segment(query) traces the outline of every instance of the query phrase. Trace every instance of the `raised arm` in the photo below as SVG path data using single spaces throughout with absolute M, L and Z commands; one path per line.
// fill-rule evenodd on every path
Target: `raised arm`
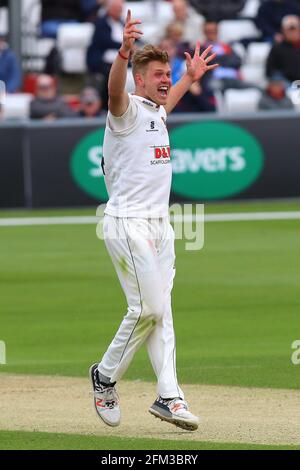
M 190 88 L 193 83 L 199 81 L 207 71 L 217 68 L 220 64 L 207 65 L 216 57 L 216 53 L 209 55 L 209 54 L 213 46 L 209 46 L 200 56 L 200 43 L 198 40 L 195 50 L 193 59 L 188 52 L 185 52 L 186 59 L 186 63 L 187 71 L 176 84 L 171 88 L 167 104 L 165 107 L 167 113 L 170 113 L 176 105 L 185 94 Z
M 136 39 L 139 39 L 143 33 L 134 25 L 140 24 L 141 20 L 131 20 L 131 10 L 128 10 L 123 35 L 123 41 L 119 52 L 111 68 L 109 76 L 108 89 L 109 100 L 108 105 L 109 109 L 114 116 L 121 116 L 126 110 L 128 106 L 129 100 L 128 94 L 125 89 L 127 74 L 128 62 L 131 50 Z

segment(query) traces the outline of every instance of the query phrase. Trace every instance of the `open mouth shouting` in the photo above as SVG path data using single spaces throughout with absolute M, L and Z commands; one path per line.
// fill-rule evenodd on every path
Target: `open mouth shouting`
M 169 86 L 165 85 L 162 85 L 158 87 L 158 93 L 162 99 L 163 99 L 167 98 L 169 91 Z

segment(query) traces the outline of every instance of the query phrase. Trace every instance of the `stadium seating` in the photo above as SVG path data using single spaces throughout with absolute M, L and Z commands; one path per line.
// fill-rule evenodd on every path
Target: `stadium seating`
M 244 62 L 246 55 L 246 50 L 243 44 L 239 42 L 236 42 L 232 44 L 232 48 L 237 55 L 241 58 L 242 62 Z
M 46 57 L 54 45 L 54 41 L 39 37 L 39 29 L 41 10 L 41 5 L 39 0 L 22 0 L 23 13 L 25 30 L 24 47 L 24 51 L 26 58 L 24 65 L 27 70 L 41 71 L 44 66 Z M 92 33 L 91 24 L 84 24 L 82 25 L 63 25 L 59 31 L 58 38 L 58 47 L 62 55 L 62 67 L 64 72 L 69 73 L 82 73 L 86 72 L 85 56 L 87 45 L 87 41 L 90 41 Z M 172 17 L 172 5 L 168 2 L 157 2 L 156 12 L 151 1 L 146 1 L 140 2 L 135 2 L 125 3 L 125 11 L 130 7 L 134 16 L 140 18 L 143 22 L 143 30 L 144 34 L 143 39 L 146 41 L 153 41 L 153 35 L 157 30 L 157 19 L 165 23 L 168 19 Z
M 248 46 L 248 50 L 247 55 L 245 59 L 245 63 L 248 65 L 255 65 L 262 66 L 264 67 L 268 56 L 271 49 L 271 44 L 269 43 L 257 42 L 253 42 Z
M 293 102 L 294 106 L 297 111 L 300 111 L 300 80 L 299 80 L 295 82 L 287 89 L 287 95 L 291 100 Z
M 260 4 L 260 0 L 248 0 L 244 8 L 240 13 L 239 16 L 242 17 L 248 18 L 252 18 L 256 17 Z
M 224 96 L 224 111 L 231 113 L 238 112 L 252 112 L 257 111 L 258 105 L 259 100 L 261 96 L 261 91 L 255 88 L 250 88 L 246 89 L 229 89 L 225 91 Z
M 249 45 L 248 50 L 244 58 L 244 64 L 241 68 L 241 72 L 244 80 L 262 88 L 266 85 L 265 66 L 267 58 L 271 48 L 271 45 L 268 43 L 264 43 L 254 42 Z
M 23 62 L 24 71 L 30 70 L 31 71 L 41 72 L 44 68 L 45 64 L 45 60 L 51 50 L 55 46 L 55 40 L 47 38 L 41 38 L 39 29 L 41 12 L 41 5 L 40 0 L 22 0 L 22 26 L 23 34 L 22 47 L 24 59 Z
M 238 19 L 236 20 L 224 20 L 219 23 L 220 33 L 220 40 L 226 43 L 229 43 L 233 41 L 238 41 L 244 38 L 251 37 L 259 37 L 260 34 L 253 21 L 245 19 Z
M 6 35 L 8 31 L 8 12 L 7 8 L 3 7 L 1 8 L 0 9 L 0 34 L 2 34 Z
M 257 97 L 259 93 L 258 88 L 264 88 L 266 84 L 265 69 L 265 63 L 270 50 L 270 45 L 266 43 L 255 42 L 250 44 L 247 50 L 240 41 L 244 38 L 251 37 L 259 37 L 259 33 L 252 19 L 256 16 L 260 4 L 260 0 L 248 0 L 238 20 L 225 20 L 220 22 L 220 38 L 223 42 L 232 43 L 232 47 L 242 60 L 241 74 L 247 83 L 253 84 L 254 89 L 229 90 L 224 94 L 216 97 L 218 111 L 248 111 L 256 109 Z M 62 25 L 59 29 L 57 43 L 53 39 L 41 38 L 39 32 L 41 9 L 41 0 L 22 0 L 22 26 L 24 33 L 22 45 L 24 55 L 23 64 L 25 73 L 28 71 L 39 72 L 44 69 L 45 59 L 56 43 L 61 54 L 63 72 L 73 74 L 83 74 L 87 72 L 86 61 L 86 51 L 91 39 L 95 27 L 90 23 Z M 149 0 L 141 1 L 125 2 L 125 11 L 130 8 L 134 17 L 142 19 L 144 35 L 143 39 L 147 42 L 155 41 L 154 35 L 160 23 L 165 25 L 172 17 L 172 6 L 170 1 L 157 1 L 156 6 Z M 26 117 L 28 112 L 28 95 L 20 96 L 14 100 L 8 98 L 5 115 L 11 117 Z M 6 8 L 0 8 L 0 32 L 8 32 L 8 16 Z M 129 71 L 127 81 L 127 89 L 132 91 L 133 83 L 131 71 Z M 292 89 L 293 97 L 299 92 Z M 11 112 L 7 109 L 12 106 Z
M 157 22 L 164 22 L 172 17 L 172 7 L 171 2 L 160 1 L 154 2 L 148 1 L 125 2 L 125 9 L 130 8 L 133 16 L 142 20 L 143 25 L 152 22 L 157 26 Z
M 53 39 L 49 38 L 38 38 L 33 35 L 29 35 L 24 37 L 22 44 L 22 48 L 24 56 L 23 65 L 24 71 L 32 71 L 41 72 L 44 70 L 46 58 L 56 43 Z
M 253 65 L 248 65 L 246 64 L 241 67 L 240 71 L 245 82 L 250 83 L 258 87 L 263 88 L 266 84 L 265 70 L 264 67 L 257 66 Z
M 216 108 L 217 112 L 221 113 L 226 112 L 225 103 L 224 97 L 222 92 L 218 90 L 215 90 L 214 92 Z
M 130 8 L 134 17 L 142 20 L 143 26 L 143 41 L 148 42 L 155 42 L 155 35 L 160 22 L 163 26 L 170 21 L 173 15 L 171 2 L 162 1 L 154 3 L 148 0 L 146 1 L 129 2 L 125 4 L 125 9 Z
M 17 94 L 11 94 L 7 95 L 3 104 L 3 113 L 4 119 L 24 119 L 29 118 L 30 114 L 30 103 L 33 97 L 33 95 L 25 93 L 19 93 Z
M 85 58 L 87 48 L 90 42 L 94 29 L 93 25 L 89 23 L 84 24 L 62 25 L 59 29 L 57 41 L 58 48 L 62 56 L 62 70 L 66 73 L 86 73 L 86 67 Z M 143 24 L 143 41 L 153 41 L 153 35 L 157 30 L 157 18 L 163 22 L 167 22 L 172 16 L 172 5 L 168 2 L 158 2 L 156 6 L 151 1 L 131 2 L 125 5 L 125 9 L 130 8 L 134 16 L 142 20 Z
M 67 24 L 59 26 L 57 41 L 57 45 L 62 57 L 62 70 L 66 73 L 85 73 L 87 68 L 86 65 L 86 51 L 91 41 L 94 30 L 94 25 L 90 23 L 84 23 L 80 24 Z

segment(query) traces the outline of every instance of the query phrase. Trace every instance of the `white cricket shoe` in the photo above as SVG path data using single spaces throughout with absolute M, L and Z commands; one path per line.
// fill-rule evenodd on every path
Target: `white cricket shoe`
M 99 377 L 98 364 L 96 363 L 91 366 L 89 371 L 93 389 L 94 395 L 94 405 L 98 416 L 102 419 L 104 423 L 110 426 L 115 427 L 119 425 L 120 423 L 121 416 L 119 404 L 119 397 L 115 388 L 115 383 L 107 386 L 101 383 L 100 382 Z
M 185 400 L 180 398 L 166 399 L 158 397 L 149 409 L 150 413 L 164 421 L 166 421 L 188 431 L 194 431 L 198 429 L 199 423 L 199 418 L 188 411 L 188 406 Z

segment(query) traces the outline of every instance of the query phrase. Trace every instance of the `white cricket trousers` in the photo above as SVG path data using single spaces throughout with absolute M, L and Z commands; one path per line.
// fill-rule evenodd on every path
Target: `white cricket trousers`
M 145 341 L 151 363 L 157 378 L 157 394 L 164 398 L 185 397 L 177 382 L 175 340 L 171 304 L 171 293 L 175 271 L 174 232 L 168 217 L 157 219 L 135 218 L 117 218 L 105 214 L 103 224 L 104 240 L 108 251 L 111 257 L 127 300 L 128 307 L 127 312 L 114 338 L 103 357 L 99 365 L 99 372 L 105 376 L 110 378 L 112 382 L 119 380 L 127 369 L 135 353 Z

